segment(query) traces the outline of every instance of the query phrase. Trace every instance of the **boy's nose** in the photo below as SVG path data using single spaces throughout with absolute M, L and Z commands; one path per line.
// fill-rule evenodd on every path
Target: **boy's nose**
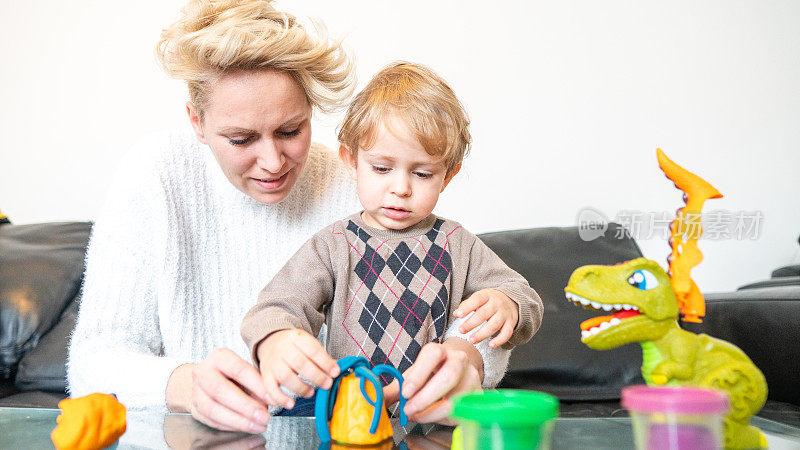
M 272 140 L 268 139 L 264 139 L 256 149 L 257 155 L 257 163 L 259 167 L 273 174 L 276 174 L 280 172 L 285 162 L 285 157 L 280 147 Z
M 411 195 L 411 186 L 410 181 L 408 176 L 404 174 L 397 174 L 392 181 L 391 192 L 396 195 L 402 197 L 406 197 Z

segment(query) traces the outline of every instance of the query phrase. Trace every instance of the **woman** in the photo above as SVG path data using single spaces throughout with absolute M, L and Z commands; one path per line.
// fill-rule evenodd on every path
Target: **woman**
M 310 143 L 312 109 L 329 110 L 337 106 L 352 88 L 352 65 L 340 45 L 309 35 L 291 16 L 273 9 L 267 1 L 190 1 L 181 19 L 163 32 L 157 51 L 166 73 L 187 82 L 191 96 L 186 108 L 194 132 L 151 138 L 138 145 L 123 162 L 91 237 L 80 314 L 70 347 L 67 378 L 72 396 L 98 391 L 115 393 L 129 409 L 158 408 L 190 413 L 201 422 L 219 429 L 263 433 L 269 420 L 262 377 L 246 359 L 248 354 L 238 330 L 242 317 L 253 304 L 258 292 L 311 233 L 358 208 L 355 190 L 334 154 Z M 412 387 L 407 409 L 419 421 L 443 421 L 449 409 L 446 398 L 456 392 L 497 384 L 505 369 L 509 352 L 485 347 L 480 351 L 466 343 L 460 351 L 447 351 L 435 344 L 423 349 L 416 363 L 406 373 L 407 383 Z M 398 395 L 387 388 L 387 399 Z

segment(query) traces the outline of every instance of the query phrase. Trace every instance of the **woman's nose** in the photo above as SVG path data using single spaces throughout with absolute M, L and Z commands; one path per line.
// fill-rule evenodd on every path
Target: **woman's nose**
M 262 169 L 273 174 L 276 174 L 280 172 L 285 162 L 285 157 L 280 146 L 275 144 L 274 140 L 264 139 L 256 149 L 257 155 L 257 164 Z
M 396 195 L 401 197 L 405 197 L 410 196 L 412 191 L 411 186 L 410 179 L 408 175 L 403 173 L 398 173 L 398 170 L 392 180 L 392 183 L 390 187 L 392 193 Z

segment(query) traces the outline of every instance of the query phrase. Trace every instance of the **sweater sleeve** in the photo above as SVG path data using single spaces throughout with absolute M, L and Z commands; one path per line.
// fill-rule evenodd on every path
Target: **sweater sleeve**
M 509 349 L 516 345 L 524 344 L 531 339 L 541 324 L 543 312 L 543 303 L 539 296 L 529 285 L 525 278 L 509 267 L 487 246 L 475 235 L 470 252 L 464 295 L 465 299 L 481 289 L 495 289 L 501 291 L 517 304 L 519 314 L 517 326 L 509 340 L 504 346 Z
M 271 333 L 285 329 L 300 328 L 317 337 L 325 318 L 322 308 L 334 298 L 334 278 L 330 252 L 325 236 L 332 234 L 326 229 L 314 236 L 297 251 L 259 294 L 257 302 L 244 317 L 241 327 L 241 335 L 250 351 L 253 362 L 258 367 L 256 351 L 257 345 Z
M 484 369 L 484 378 L 482 382 L 482 389 L 492 389 L 497 386 L 504 376 L 509 362 L 511 351 L 502 347 L 489 348 L 489 343 L 490 339 L 485 339 L 473 345 L 481 355 Z M 461 333 L 457 328 L 471 316 L 471 314 L 463 318 L 456 318 L 445 332 L 444 340 L 454 337 L 460 338 L 468 341 L 469 337 L 481 327 L 477 327 L 467 333 Z
M 159 307 L 156 291 L 160 273 L 165 272 L 163 251 L 167 243 L 166 202 L 163 188 L 153 164 L 146 164 L 141 152 L 153 150 L 149 148 L 134 147 L 133 151 L 124 158 L 110 190 L 102 213 L 94 225 L 86 257 L 86 268 L 77 324 L 71 338 L 67 368 L 68 388 L 71 396 L 82 396 L 93 392 L 114 393 L 128 409 L 166 408 L 165 395 L 167 380 L 175 368 L 185 362 L 164 356 L 159 325 Z

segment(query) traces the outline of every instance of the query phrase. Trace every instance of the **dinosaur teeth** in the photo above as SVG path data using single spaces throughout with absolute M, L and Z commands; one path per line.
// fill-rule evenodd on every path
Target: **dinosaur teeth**
M 609 312 L 613 310 L 619 311 L 638 310 L 637 306 L 626 304 L 608 304 L 590 300 L 579 296 L 570 292 L 566 292 L 566 297 L 568 300 L 576 305 L 580 305 L 587 309 L 603 310 L 604 311 Z
M 608 321 L 603 323 L 588 330 L 581 330 L 581 339 L 586 339 L 599 333 L 622 323 L 621 319 L 613 318 Z
M 570 292 L 566 292 L 566 298 L 572 302 L 576 304 L 580 304 L 586 306 L 590 305 L 591 301 L 587 299 L 581 297 L 577 295 Z

